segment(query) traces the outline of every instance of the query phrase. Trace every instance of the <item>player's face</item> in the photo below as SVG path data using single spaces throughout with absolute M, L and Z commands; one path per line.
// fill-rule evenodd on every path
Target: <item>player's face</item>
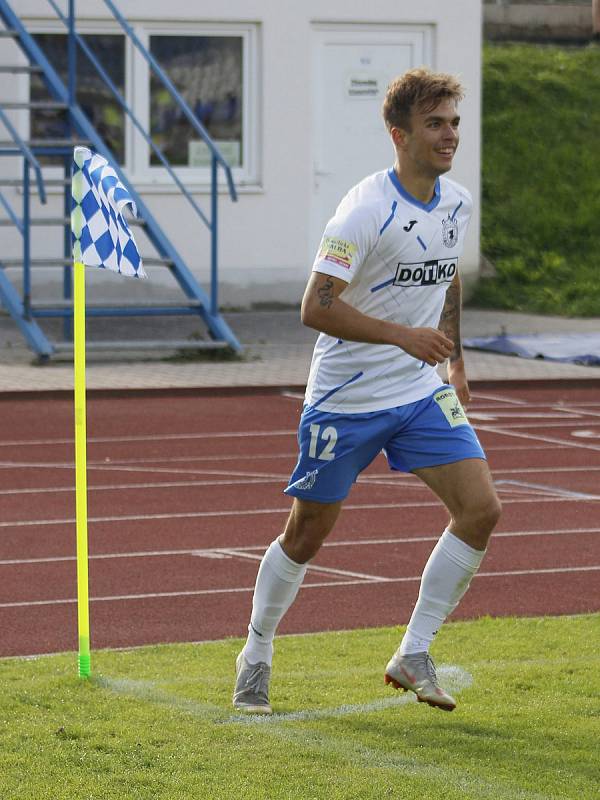
M 459 142 L 459 127 L 460 117 L 457 112 L 456 102 L 450 98 L 442 100 L 434 110 L 423 112 L 416 110 L 411 111 L 411 130 L 403 133 L 401 147 L 401 158 L 408 159 L 413 170 L 424 177 L 435 178 L 451 169 L 453 158 Z

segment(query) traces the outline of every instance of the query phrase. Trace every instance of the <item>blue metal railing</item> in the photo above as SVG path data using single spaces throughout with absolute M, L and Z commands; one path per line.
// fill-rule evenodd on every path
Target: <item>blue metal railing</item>
M 172 82 L 164 72 L 154 57 L 149 53 L 111 0 L 103 0 L 107 6 L 128 36 L 148 63 L 155 74 L 167 89 L 187 119 L 206 144 L 211 152 L 213 160 L 217 162 L 224 169 L 231 198 L 237 201 L 237 196 L 230 167 L 212 140 L 204 127 L 190 109 Z
M 218 167 L 223 168 L 231 200 L 235 202 L 237 197 L 231 169 L 203 126 L 186 103 L 181 95 L 155 59 L 142 44 L 134 31 L 111 0 L 104 0 L 106 5 L 129 38 L 147 62 L 154 73 L 165 87 L 188 121 L 207 146 L 211 154 L 211 213 L 209 219 L 193 198 L 174 171 L 162 151 L 155 143 L 131 110 L 115 85 L 75 28 L 74 0 L 69 0 L 69 17 L 64 16 L 54 0 L 47 1 L 69 31 L 69 105 L 76 91 L 74 81 L 76 44 L 80 47 L 118 102 L 165 168 L 171 178 L 210 231 L 210 312 L 216 314 L 218 309 Z
M 73 40 L 81 49 L 124 111 L 155 154 L 159 159 L 178 188 L 209 229 L 211 222 L 173 170 L 171 165 L 160 148 L 154 142 L 133 112 L 108 74 L 85 41 L 75 30 L 70 19 L 64 16 L 53 0 L 47 0 L 63 23 L 69 27 L 69 41 Z M 75 87 L 69 86 L 69 96 Z M 69 47 L 69 58 L 72 51 Z M 71 75 L 71 67 L 68 74 Z M 234 199 L 238 199 L 235 194 Z
M 39 194 L 42 203 L 46 203 L 46 195 L 44 183 L 40 165 L 38 161 L 33 154 L 30 149 L 20 136 L 12 124 L 9 118 L 1 107 L 0 110 L 0 119 L 3 123 L 21 152 L 24 158 L 34 170 Z
M 160 149 L 154 144 L 82 37 L 75 30 L 74 0 L 69 0 L 69 16 L 65 16 L 53 0 L 48 2 L 68 29 L 68 87 L 65 86 L 39 46 L 4 0 L 0 0 L 0 15 L 8 27 L 16 31 L 20 45 L 31 62 L 41 65 L 43 78 L 52 97 L 67 106 L 69 127 L 90 141 L 95 150 L 110 160 L 123 183 L 129 188 L 141 215 L 147 224 L 146 231 L 150 240 L 161 255 L 173 264 L 173 272 L 187 297 L 196 302 L 197 313 L 205 319 L 213 337 L 226 339 L 234 349 L 239 350 L 240 346 L 235 337 L 218 314 L 218 291 L 217 270 L 218 248 L 218 168 L 223 168 L 232 201 L 237 199 L 231 169 L 203 126 L 196 118 L 174 86 L 151 55 L 146 51 L 133 31 L 110 0 L 104 1 L 133 43 L 137 47 L 210 151 L 211 157 L 211 210 L 209 219 L 183 185 Z M 78 46 L 89 60 L 176 184 L 210 231 L 211 246 L 210 263 L 211 286 L 210 297 L 206 297 L 194 277 L 170 242 L 166 238 L 147 208 L 123 174 L 114 155 L 98 134 L 76 101 L 76 54 Z M 68 276 L 65 275 L 64 296 L 68 296 Z M 46 196 L 42 184 L 39 196 Z M 42 148 L 36 148 L 38 154 L 46 151 Z M 48 315 L 41 310 L 38 316 Z

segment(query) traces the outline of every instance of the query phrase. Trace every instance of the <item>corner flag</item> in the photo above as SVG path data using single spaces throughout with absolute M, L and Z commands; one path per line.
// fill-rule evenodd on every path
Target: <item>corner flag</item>
M 85 266 L 96 266 L 130 276 L 147 277 L 133 236 L 122 214 L 125 206 L 129 204 L 137 215 L 134 201 L 106 159 L 84 147 L 75 147 L 72 171 L 72 203 L 71 222 L 74 268 L 74 369 L 75 419 L 76 505 L 78 630 L 79 648 L 78 666 L 80 678 L 89 677 L 91 670 L 88 571 L 86 426 L 86 407 L 85 280 Z
M 84 147 L 75 147 L 72 180 L 72 206 L 71 223 L 74 261 L 89 266 L 97 266 L 129 276 L 146 277 L 141 258 L 132 234 L 122 213 L 125 206 L 130 205 L 136 217 L 137 209 L 129 192 L 120 182 L 115 172 L 106 159 Z

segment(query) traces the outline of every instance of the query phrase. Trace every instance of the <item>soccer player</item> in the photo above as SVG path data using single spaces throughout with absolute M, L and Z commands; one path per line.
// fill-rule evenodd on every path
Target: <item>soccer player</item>
M 461 286 L 458 265 L 473 204 L 468 190 L 442 175 L 450 171 L 459 140 L 459 104 L 464 90 L 455 77 L 423 68 L 410 70 L 391 83 L 384 99 L 383 116 L 397 156 L 393 168 L 368 176 L 347 193 L 326 227 L 302 302 L 302 323 L 320 331 L 314 352 L 299 429 L 299 459 L 285 492 L 295 498 L 284 532 L 267 549 L 258 572 L 247 641 L 237 660 L 233 707 L 249 713 L 272 714 L 269 695 L 274 630 L 296 597 L 309 563 L 333 528 L 352 483 L 382 450 L 391 469 L 415 473 L 444 503 L 451 518 L 425 565 L 416 604 L 400 646 L 385 667 L 385 683 L 416 693 L 418 700 L 448 711 L 455 709 L 455 699 L 439 686 L 429 648 L 441 625 L 458 604 L 479 567 L 500 511 L 485 455 L 463 409 L 470 399 L 460 339 Z M 447 361 L 448 386 L 438 377 L 437 366 Z

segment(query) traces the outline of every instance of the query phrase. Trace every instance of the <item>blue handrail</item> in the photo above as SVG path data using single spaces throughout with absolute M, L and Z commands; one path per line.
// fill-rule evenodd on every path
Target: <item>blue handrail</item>
M 129 107 L 116 86 L 85 41 L 78 33 L 73 30 L 72 35 L 77 43 L 112 93 L 125 113 L 129 116 L 136 128 L 159 159 L 179 189 L 206 225 L 210 227 L 211 223 L 205 214 L 176 174 L 161 150 L 147 133 L 140 122 Z M 47 0 L 65 25 L 69 25 L 69 19 L 64 16 L 53 0 Z
M 44 183 L 39 162 L 37 160 L 27 145 L 19 135 L 7 116 L 4 111 L 0 107 L 0 118 L 16 143 L 21 151 L 24 157 L 32 167 L 35 172 L 39 195 L 42 203 L 46 204 L 46 196 Z
M 17 216 L 15 212 L 12 207 L 0 190 L 0 203 L 6 211 L 9 217 L 17 229 L 23 237 L 24 232 L 23 225 L 21 221 Z
M 168 77 L 154 58 L 146 49 L 111 0 L 103 0 L 109 9 L 142 55 L 150 65 L 153 71 L 162 82 L 178 105 L 187 119 L 209 148 L 213 157 L 223 167 L 227 180 L 230 196 L 233 201 L 237 201 L 237 195 L 233 181 L 231 168 L 213 142 L 205 128 L 198 120 Z

